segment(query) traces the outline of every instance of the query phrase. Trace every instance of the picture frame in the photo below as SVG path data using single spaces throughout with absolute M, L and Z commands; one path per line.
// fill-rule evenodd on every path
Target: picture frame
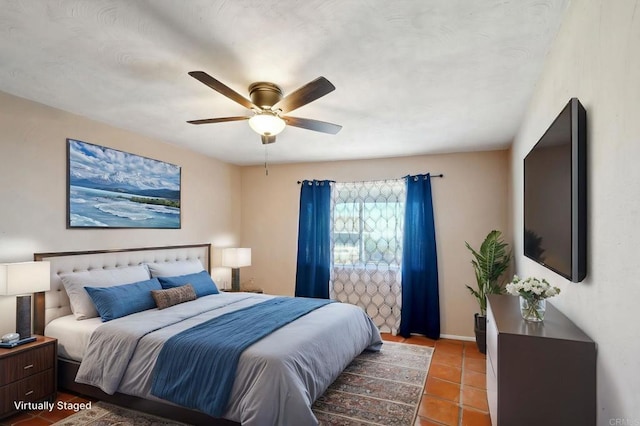
M 181 229 L 181 167 L 176 165 L 107 147 L 67 138 L 67 229 L 140 228 Z

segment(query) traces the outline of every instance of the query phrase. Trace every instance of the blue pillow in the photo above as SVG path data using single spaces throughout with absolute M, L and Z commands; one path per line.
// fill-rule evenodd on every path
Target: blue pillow
M 162 288 L 157 278 L 154 278 L 149 280 L 117 286 L 109 287 L 84 287 L 91 298 L 103 322 L 105 322 L 134 313 L 150 309 L 156 308 L 156 304 L 151 294 L 151 290 L 161 290 Z
M 187 284 L 191 284 L 195 291 L 197 297 L 200 297 L 212 294 L 218 294 L 219 292 L 216 286 L 208 272 L 204 270 L 198 273 L 169 277 L 157 277 L 163 289 L 167 289 L 181 286 Z

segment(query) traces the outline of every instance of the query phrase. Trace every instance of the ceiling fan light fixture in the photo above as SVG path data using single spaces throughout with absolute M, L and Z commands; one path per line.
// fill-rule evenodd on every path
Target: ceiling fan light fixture
M 285 121 L 274 113 L 268 111 L 264 111 L 254 115 L 254 116 L 249 119 L 249 126 L 257 133 L 264 136 L 274 136 L 282 132 L 286 126 Z

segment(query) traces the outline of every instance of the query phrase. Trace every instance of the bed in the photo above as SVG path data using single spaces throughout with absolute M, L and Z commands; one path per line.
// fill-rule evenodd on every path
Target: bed
M 105 274 L 116 277 L 139 272 L 139 266 L 167 275 L 177 274 L 186 265 L 200 265 L 203 270 L 210 271 L 210 244 L 182 246 L 35 254 L 34 259 L 51 261 L 51 290 L 35 296 L 34 324 L 36 333 L 57 338 L 59 347 L 59 387 L 97 398 L 109 402 L 192 424 L 300 425 L 317 424 L 310 407 L 351 361 L 364 350 L 379 350 L 382 344 L 379 332 L 369 317 L 359 308 L 348 304 L 332 303 L 316 307 L 247 347 L 239 357 L 232 387 L 220 416 L 211 417 L 189 401 L 180 404 L 168 401 L 153 394 L 154 368 L 164 348 L 183 332 L 200 327 L 201 323 L 214 321 L 226 314 L 240 318 L 246 310 L 278 304 L 284 298 L 252 293 L 228 293 L 208 294 L 163 310 L 154 308 L 122 316 L 107 322 L 95 317 L 78 320 L 78 303 L 68 278 L 84 280 L 86 276 Z M 217 378 L 199 374 L 207 379 L 199 387 L 188 391 L 201 399 L 217 386 Z M 99 343 L 114 345 L 112 350 L 98 347 Z M 110 357 L 96 356 L 100 353 L 118 354 Z M 114 335 L 123 340 L 113 344 Z M 209 367 L 205 361 L 198 364 L 203 368 Z M 72 313 L 70 294 L 75 308 Z

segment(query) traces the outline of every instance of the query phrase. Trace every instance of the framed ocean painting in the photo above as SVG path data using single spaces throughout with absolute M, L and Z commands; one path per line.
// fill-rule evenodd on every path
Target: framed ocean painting
M 67 139 L 67 167 L 68 171 L 67 228 L 153 228 L 176 229 L 181 227 L 180 193 L 181 195 L 181 170 L 179 166 L 117 150 L 72 139 Z

